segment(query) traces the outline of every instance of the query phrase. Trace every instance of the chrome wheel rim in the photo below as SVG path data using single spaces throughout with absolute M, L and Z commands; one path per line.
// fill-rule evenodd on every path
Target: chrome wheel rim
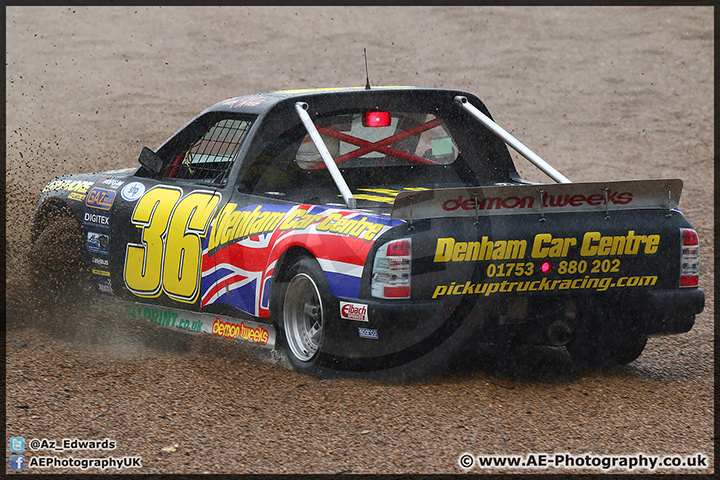
M 321 342 L 323 330 L 323 313 L 322 303 L 319 291 L 313 279 L 304 273 L 300 273 L 291 280 L 287 288 L 284 303 L 284 321 L 285 333 L 288 345 L 294 356 L 304 362 L 310 361 L 316 354 Z

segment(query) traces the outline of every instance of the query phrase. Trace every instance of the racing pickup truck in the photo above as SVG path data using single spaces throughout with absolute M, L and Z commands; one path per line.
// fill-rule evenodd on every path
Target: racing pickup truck
M 484 345 L 528 344 L 562 348 L 582 366 L 629 364 L 641 354 L 649 336 L 687 333 L 704 306 L 704 292 L 698 288 L 699 236 L 678 208 L 682 180 L 666 179 L 573 183 L 494 122 L 482 101 L 467 92 L 444 89 L 365 87 L 270 92 L 231 98 L 204 110 L 156 149 L 142 148 L 138 166 L 105 172 L 63 176 L 52 180 L 43 190 L 34 214 L 32 239 L 37 281 L 55 297 L 70 295 L 73 288 L 88 280 L 98 292 L 120 299 L 128 316 L 188 332 L 200 332 L 272 349 L 282 347 L 295 368 L 312 374 L 380 370 L 415 364 L 435 365 Z M 508 144 L 553 179 L 547 183 L 530 183 L 518 175 Z

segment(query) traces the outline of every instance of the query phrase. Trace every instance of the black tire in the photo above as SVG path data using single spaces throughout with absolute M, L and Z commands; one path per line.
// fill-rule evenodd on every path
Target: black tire
M 28 264 L 30 268 L 30 282 L 31 290 L 38 300 L 38 306 L 43 310 L 76 304 L 81 299 L 87 298 L 89 277 L 81 227 L 74 218 L 65 213 L 47 220 L 46 224 L 31 248 L 28 260 Z
M 330 372 L 324 366 L 323 342 L 330 316 L 332 299 L 325 275 L 316 260 L 306 256 L 302 256 L 293 262 L 278 285 L 275 293 L 276 321 L 280 331 L 280 340 L 292 365 L 296 370 L 316 376 L 327 376 Z
M 637 359 L 642 354 L 647 342 L 647 336 L 620 328 L 601 327 L 596 324 L 581 325 L 576 328 L 571 339 L 566 348 L 572 359 L 578 366 L 594 368 L 626 365 Z
M 637 359 L 642 353 L 647 343 L 647 336 L 633 336 L 631 335 L 624 338 L 619 338 L 609 346 L 610 356 L 612 361 L 612 365 L 625 365 L 630 363 Z

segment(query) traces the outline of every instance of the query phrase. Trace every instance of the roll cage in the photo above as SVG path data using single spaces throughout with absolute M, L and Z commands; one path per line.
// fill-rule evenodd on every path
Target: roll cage
M 348 207 L 355 208 L 356 201 L 337 165 L 356 159 L 370 152 L 376 152 L 405 160 L 411 163 L 423 165 L 436 165 L 437 163 L 410 152 L 402 151 L 390 146 L 443 124 L 441 120 L 437 118 L 412 127 L 402 130 L 389 136 L 373 142 L 326 127 L 315 125 L 307 112 L 308 104 L 303 102 L 296 102 L 296 110 L 324 162 L 313 166 L 308 169 L 320 169 L 324 167 L 329 170 Z M 454 103 L 523 156 L 557 183 L 571 183 L 567 178 L 475 107 L 463 96 L 455 96 Z M 333 157 L 330 153 L 320 134 L 328 138 L 336 139 L 358 147 L 352 151 Z

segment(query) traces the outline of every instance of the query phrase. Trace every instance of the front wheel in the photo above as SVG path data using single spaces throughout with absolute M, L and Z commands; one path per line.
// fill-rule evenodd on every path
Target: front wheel
M 327 325 L 329 306 L 331 299 L 326 279 L 316 260 L 308 257 L 300 257 L 288 270 L 284 281 L 280 283 L 277 300 L 278 316 L 277 321 L 281 331 L 281 339 L 284 345 L 289 359 L 295 369 L 308 373 L 317 374 L 321 373 L 323 356 L 322 347 Z
M 68 214 L 59 215 L 48 220 L 41 233 L 32 246 L 29 256 L 29 262 L 31 273 L 31 287 L 42 309 L 51 309 L 58 306 L 71 305 L 86 297 L 88 284 L 89 273 L 85 264 L 83 239 L 81 229 L 77 221 Z

